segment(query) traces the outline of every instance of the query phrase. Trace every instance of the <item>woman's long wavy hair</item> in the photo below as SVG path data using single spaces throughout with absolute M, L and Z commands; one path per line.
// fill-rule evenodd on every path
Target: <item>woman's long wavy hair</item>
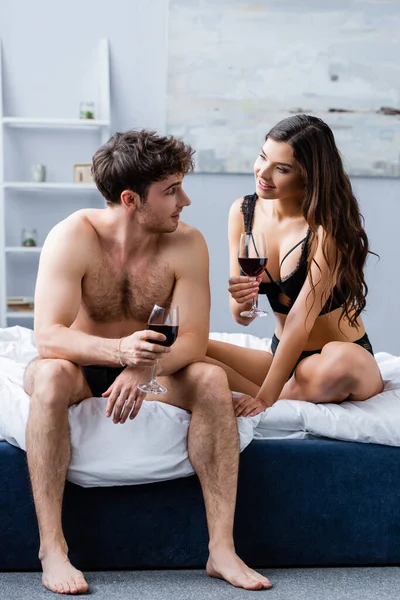
M 332 285 L 335 274 L 338 296 L 344 306 L 339 320 L 345 315 L 351 326 L 357 327 L 357 319 L 365 307 L 368 288 L 364 276 L 364 268 L 367 257 L 370 252 L 368 240 L 364 227 L 364 220 L 360 212 L 359 205 L 353 193 L 349 178 L 345 172 L 339 152 L 336 146 L 333 134 L 329 126 L 317 117 L 300 114 L 286 118 L 273 127 L 266 137 L 278 142 L 285 142 L 292 146 L 295 159 L 300 166 L 305 188 L 303 215 L 310 228 L 310 249 L 308 261 L 308 272 L 310 277 L 311 262 L 316 262 L 314 258 L 317 246 L 317 232 L 320 225 L 327 234 L 324 238 L 322 249 L 324 257 L 330 268 L 330 280 L 327 285 Z M 333 239 L 336 249 L 336 257 L 332 265 L 332 258 L 328 259 L 327 247 L 329 238 Z

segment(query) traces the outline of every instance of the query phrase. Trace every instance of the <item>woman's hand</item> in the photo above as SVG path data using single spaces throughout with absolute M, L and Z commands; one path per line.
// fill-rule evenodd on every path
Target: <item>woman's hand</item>
M 241 276 L 232 276 L 229 280 L 229 285 L 228 290 L 234 300 L 239 304 L 243 304 L 247 303 L 252 302 L 253 298 L 257 297 L 259 285 L 261 281 L 261 277 L 253 278 L 255 277 Z
M 236 417 L 244 416 L 242 417 L 254 416 L 264 411 L 267 407 L 258 399 L 252 397 L 248 395 L 243 395 L 239 397 L 233 397 L 233 404 Z

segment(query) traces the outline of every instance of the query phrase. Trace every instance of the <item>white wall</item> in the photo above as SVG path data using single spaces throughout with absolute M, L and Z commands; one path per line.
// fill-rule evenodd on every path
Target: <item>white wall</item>
M 151 127 L 163 131 L 165 122 L 167 55 L 166 48 L 167 0 L 116 0 L 111 3 L 97 1 L 53 3 L 48 0 L 27 1 L 2 0 L 0 4 L 0 34 L 2 39 L 6 88 L 4 95 L 5 109 L 8 115 L 70 117 L 77 116 L 80 100 L 91 92 L 93 84 L 90 75 L 97 40 L 102 37 L 109 37 L 111 52 L 112 123 L 114 131 L 137 127 Z M 365 322 L 375 349 L 400 354 L 400 323 L 397 313 L 400 296 L 400 282 L 398 263 L 400 252 L 400 235 L 398 231 L 400 220 L 400 179 L 357 179 L 353 183 L 365 217 L 372 248 L 381 256 L 378 263 L 374 257 L 370 260 L 367 275 L 370 292 Z M 204 233 L 210 249 L 212 297 L 211 329 L 223 331 L 246 331 L 269 337 L 273 330 L 273 317 L 260 320 L 245 330 L 233 322 L 228 310 L 227 280 L 228 276 L 227 215 L 231 202 L 239 196 L 253 191 L 252 175 L 207 175 L 195 174 L 187 177 L 186 188 L 192 200 L 192 206 L 186 210 L 186 221 L 196 226 Z M 19 136 L 17 140 L 8 140 L 9 156 L 7 166 L 10 176 L 25 178 L 32 162 L 47 162 L 52 179 L 66 179 L 72 162 L 89 162 L 96 139 L 86 141 L 59 133 L 55 135 Z M 42 237 L 58 216 L 82 206 L 79 200 L 58 196 L 33 203 L 33 196 L 17 196 L 9 213 L 10 236 L 18 238 L 20 228 L 34 221 Z M 29 293 L 35 258 L 13 258 L 14 264 L 21 268 L 19 277 L 11 276 L 9 293 Z M 91 206 L 97 200 L 90 198 Z

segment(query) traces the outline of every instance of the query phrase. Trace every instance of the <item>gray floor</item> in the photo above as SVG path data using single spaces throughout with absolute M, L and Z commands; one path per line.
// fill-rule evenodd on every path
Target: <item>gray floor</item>
M 400 596 L 400 567 L 366 567 L 361 568 L 291 569 L 272 569 L 261 572 L 268 576 L 274 584 L 274 589 L 258 592 L 250 592 L 234 588 L 224 582 L 208 578 L 204 571 L 157 571 L 101 572 L 85 573 L 90 586 L 90 595 L 97 600 L 192 600 L 221 599 L 238 600 L 264 597 L 270 600 L 397 600 Z M 40 573 L 0 573 L 0 600 L 31 600 L 48 599 L 56 596 L 42 587 Z

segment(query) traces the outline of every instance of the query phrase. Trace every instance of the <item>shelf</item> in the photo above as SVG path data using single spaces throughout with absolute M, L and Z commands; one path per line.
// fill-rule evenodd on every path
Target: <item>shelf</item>
M 4 182 L 3 185 L 4 189 L 12 189 L 26 191 L 64 191 L 80 192 L 87 191 L 97 191 L 97 186 L 93 183 L 74 183 L 40 182 L 41 183 L 33 182 Z
M 22 253 L 33 254 L 37 254 L 41 252 L 42 248 L 41 246 L 30 247 L 18 246 L 14 246 L 10 247 L 6 247 L 5 250 L 6 253 Z
M 7 305 L 7 295 L 9 283 L 9 271 L 17 278 L 23 280 L 28 273 L 33 276 L 40 259 L 42 246 L 27 247 L 18 245 L 22 239 L 16 230 L 17 224 L 14 218 L 8 223 L 10 214 L 15 205 L 20 210 L 19 202 L 29 203 L 31 211 L 34 204 L 38 204 L 36 217 L 40 219 L 43 211 L 43 227 L 47 228 L 58 215 L 60 202 L 68 213 L 76 210 L 76 205 L 104 205 L 101 195 L 93 181 L 89 177 L 84 179 L 91 183 L 75 183 L 72 176 L 72 163 L 63 176 L 60 171 L 55 171 L 54 178 L 61 179 L 66 176 L 66 181 L 46 181 L 42 182 L 30 181 L 29 173 L 19 176 L 27 180 L 20 180 L 14 175 L 14 180 L 5 181 L 6 155 L 5 144 L 11 143 L 15 137 L 18 142 L 25 142 L 25 137 L 30 142 L 27 155 L 22 157 L 28 163 L 35 164 L 44 158 L 34 159 L 34 147 L 30 147 L 38 135 L 42 144 L 47 144 L 50 153 L 53 138 L 65 138 L 67 145 L 79 145 L 85 136 L 85 144 L 93 147 L 91 154 L 101 144 L 107 143 L 111 133 L 109 44 L 107 38 L 99 39 L 96 59 L 92 69 L 94 78 L 89 78 L 93 88 L 89 94 L 89 100 L 95 103 L 95 119 L 81 119 L 74 93 L 69 96 L 67 85 L 64 91 L 67 97 L 75 98 L 72 108 L 60 114 L 77 118 L 56 118 L 48 114 L 47 109 L 55 110 L 47 100 L 45 88 L 39 90 L 43 99 L 42 107 L 32 111 L 34 116 L 25 116 L 29 110 L 29 94 L 25 100 L 25 111 L 11 106 L 8 114 L 4 114 L 3 97 L 12 98 L 15 90 L 5 93 L 4 84 L 2 44 L 0 38 L 0 327 L 7 327 L 19 322 L 32 328 L 34 314 L 31 305 L 26 306 L 29 310 L 14 310 L 22 305 Z M 53 152 L 56 166 L 61 167 L 65 162 Z M 11 156 L 11 164 L 18 164 L 20 158 L 17 153 Z M 69 64 L 66 73 L 71 73 Z
M 74 129 L 93 130 L 100 129 L 104 127 L 110 127 L 110 122 L 106 120 L 86 119 L 60 119 L 52 118 L 48 119 L 44 118 L 5 117 L 3 117 L 2 121 L 4 125 L 11 127 L 46 129 L 50 128 L 59 129 L 69 128 Z

